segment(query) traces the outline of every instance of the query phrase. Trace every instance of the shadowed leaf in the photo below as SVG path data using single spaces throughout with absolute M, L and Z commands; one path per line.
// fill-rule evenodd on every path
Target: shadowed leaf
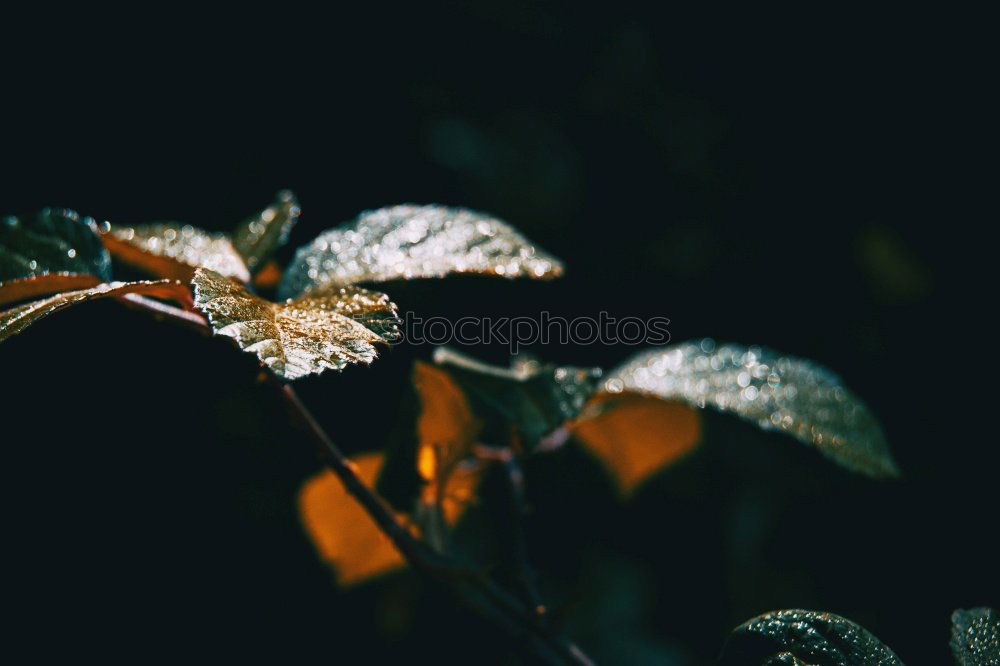
M 464 209 L 439 206 L 400 205 L 363 213 L 353 222 L 325 232 L 308 245 L 300 248 L 285 274 L 278 293 L 281 298 L 293 297 L 311 290 L 364 282 L 379 282 L 388 280 L 439 277 L 452 273 L 481 273 L 511 278 L 524 276 L 543 279 L 555 277 L 562 273 L 562 263 L 534 245 L 505 222 L 491 216 Z
M 232 242 L 235 249 L 243 258 L 251 274 L 264 267 L 264 263 L 276 249 L 284 245 L 291 230 L 295 225 L 301 212 L 296 198 L 292 192 L 285 190 L 278 193 L 274 202 L 264 210 L 241 223 L 233 233 Z
M 474 412 L 491 427 L 486 436 L 490 445 L 506 446 L 511 426 L 517 431 L 529 451 L 538 445 L 547 436 L 566 422 L 576 417 L 597 384 L 601 372 L 595 368 L 560 367 L 531 360 L 518 360 L 509 368 L 490 365 L 444 347 L 435 350 L 434 361 L 448 372 L 468 396 Z
M 375 343 L 394 341 L 397 328 L 396 308 L 384 294 L 351 287 L 346 287 L 279 303 L 269 302 L 251 293 L 242 285 L 209 269 L 198 268 L 193 279 L 196 307 L 207 315 L 216 334 L 231 337 L 241 349 L 256 354 L 261 362 L 282 378 L 290 380 L 329 369 L 340 370 L 350 363 L 370 363 L 376 356 Z
M 570 424 L 569 429 L 578 440 L 608 468 L 622 496 L 628 496 L 644 481 L 662 468 L 694 449 L 701 439 L 701 415 L 687 405 L 650 396 L 635 394 L 597 394 L 588 404 L 579 418 Z
M 348 494 L 340 480 L 328 469 L 308 480 L 301 489 L 299 496 L 300 517 L 307 532 L 322 559 L 334 568 L 338 583 L 345 586 L 357 583 L 371 577 L 387 573 L 405 565 L 405 561 L 394 546 L 356 500 Z M 352 458 L 357 474 L 366 485 L 373 487 L 384 460 L 382 453 L 367 453 Z M 399 518 L 406 520 L 400 513 Z
M 892 651 L 868 631 L 851 621 L 831 613 L 802 610 L 783 610 L 769 613 L 753 618 L 735 629 L 728 640 L 721 663 L 728 666 L 768 664 L 806 664 L 810 666 L 902 666 L 902 662 Z
M 994 609 L 985 607 L 966 610 L 958 609 L 952 615 L 951 648 L 957 666 L 1000 666 L 1000 617 Z
M 88 289 L 66 292 L 15 307 L 0 313 L 0 342 L 19 333 L 35 322 L 51 314 L 80 303 L 96 299 L 110 297 L 120 297 L 130 294 L 141 294 L 178 302 L 187 305 L 191 303 L 190 292 L 186 286 L 178 282 L 168 280 L 152 281 L 145 281 L 124 283 L 120 282 L 105 283 Z
M 20 218 L 11 216 L 0 221 L 0 304 L 64 290 L 88 287 L 111 280 L 110 258 L 99 237 L 97 225 L 92 218 L 81 217 L 72 210 L 46 208 L 33 217 Z
M 603 383 L 603 390 L 611 393 L 634 392 L 687 403 L 698 408 L 709 407 L 738 416 L 764 429 L 784 431 L 849 469 L 875 477 L 898 476 L 898 470 L 878 423 L 865 405 L 845 388 L 835 374 L 809 361 L 781 354 L 767 348 L 724 345 L 716 348 L 711 340 L 673 345 L 641 353 L 608 374 Z

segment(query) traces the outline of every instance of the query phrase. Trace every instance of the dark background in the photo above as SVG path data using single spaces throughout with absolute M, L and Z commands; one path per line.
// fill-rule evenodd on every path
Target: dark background
M 573 637 L 603 664 L 711 664 L 731 627 L 760 612 L 791 606 L 834 611 L 867 626 L 909 663 L 946 663 L 950 611 L 998 602 L 994 435 L 973 420 L 979 395 L 964 369 L 988 367 L 964 317 L 971 287 L 952 279 L 977 237 L 969 235 L 947 189 L 965 111 L 956 93 L 970 43 L 941 17 L 866 10 L 855 14 L 666 14 L 621 3 L 597 8 L 512 2 L 481 9 L 445 2 L 405 11 L 380 6 L 361 16 L 331 5 L 323 16 L 287 9 L 227 16 L 149 7 L 140 12 L 7 20 L 0 136 L 0 213 L 23 213 L 54 204 L 123 224 L 168 218 L 225 231 L 287 186 L 299 195 L 304 215 L 282 255 L 363 209 L 407 201 L 461 205 L 496 213 L 567 263 L 565 279 L 547 284 L 466 278 L 383 286 L 403 309 L 422 315 L 538 314 L 669 317 L 674 341 L 702 336 L 771 346 L 833 367 L 880 417 L 905 477 L 883 483 L 851 475 L 792 440 L 709 414 L 701 450 L 648 483 L 630 503 L 617 502 L 598 464 L 572 448 L 529 465 L 529 544 L 547 597 Z M 33 651 L 146 658 L 163 653 L 316 657 L 358 664 L 429 658 L 442 663 L 509 663 L 510 650 L 490 628 L 408 573 L 340 592 L 300 531 L 294 501 L 297 486 L 319 465 L 248 356 L 103 301 L 54 316 L 1 347 L 5 633 Z M 412 361 L 431 352 L 420 346 L 394 348 L 372 367 L 301 381 L 301 393 L 339 444 L 351 452 L 380 448 L 392 427 Z M 609 367 L 635 351 L 627 347 L 551 346 L 531 350 L 552 361 Z M 504 348 L 464 350 L 503 362 Z

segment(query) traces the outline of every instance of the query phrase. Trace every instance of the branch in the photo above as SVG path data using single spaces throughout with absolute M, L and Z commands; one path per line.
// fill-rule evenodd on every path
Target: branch
M 551 633 L 539 624 L 537 608 L 529 608 L 501 588 L 488 576 L 470 569 L 458 561 L 434 550 L 418 539 L 405 527 L 398 522 L 389 507 L 358 477 L 354 466 L 327 434 L 290 385 L 280 381 L 277 377 L 265 369 L 266 378 L 281 394 L 287 405 L 304 423 L 325 465 L 333 472 L 412 566 L 426 575 L 446 585 L 456 596 L 482 616 L 504 631 L 527 656 L 539 662 L 553 665 L 572 664 L 579 666 L 593 666 L 593 662 L 575 645 L 563 637 Z M 119 299 L 127 306 L 145 311 L 159 320 L 169 321 L 208 336 L 214 332 L 202 315 L 139 296 L 129 295 Z

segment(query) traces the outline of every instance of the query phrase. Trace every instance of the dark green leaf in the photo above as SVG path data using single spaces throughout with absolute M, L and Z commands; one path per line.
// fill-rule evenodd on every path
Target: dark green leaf
M 278 193 L 274 202 L 264 210 L 244 220 L 233 233 L 232 242 L 235 249 L 243 258 L 252 274 L 263 267 L 264 263 L 276 249 L 284 245 L 291 230 L 295 225 L 300 214 L 300 208 L 296 198 L 292 192 L 285 190 Z
M 82 217 L 70 210 L 47 208 L 32 217 L 21 218 L 10 216 L 0 222 L 0 304 L 62 290 L 88 287 L 111 280 L 111 259 L 101 241 L 96 223 L 92 218 Z
M 952 615 L 951 647 L 957 666 L 1000 666 L 1000 618 L 994 609 L 984 607 L 966 610 L 958 609 Z
M 726 644 L 722 664 L 730 666 L 757 666 L 763 664 L 806 664 L 810 666 L 902 666 L 902 662 L 892 651 L 868 631 L 851 621 L 831 613 L 802 610 L 783 610 L 769 613 L 753 618 L 735 629 Z
M 529 450 L 533 448 L 547 435 L 578 415 L 588 397 L 592 394 L 601 374 L 598 368 L 559 367 L 530 360 L 515 362 L 511 368 L 491 366 L 447 348 L 438 348 L 433 359 L 453 377 L 468 395 L 474 411 L 486 424 L 484 438 L 496 438 L 490 444 L 507 445 L 511 425 L 516 430 Z

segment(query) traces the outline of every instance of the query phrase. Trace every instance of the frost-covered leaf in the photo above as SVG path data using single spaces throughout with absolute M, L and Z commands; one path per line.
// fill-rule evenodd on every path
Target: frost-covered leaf
M 375 343 L 395 341 L 398 323 L 395 305 L 383 294 L 354 287 L 344 287 L 274 304 L 251 293 L 243 285 L 212 270 L 198 268 L 193 279 L 196 307 L 207 315 L 216 334 L 232 337 L 241 349 L 253 353 L 278 376 L 290 380 L 329 369 L 340 370 L 350 363 L 370 363 L 376 356 Z
M 97 224 L 92 218 L 82 217 L 70 210 L 46 208 L 33 217 L 20 218 L 12 216 L 0 220 L 0 303 L 6 303 L 67 289 L 78 289 L 109 281 L 111 277 L 111 265 L 110 258 L 99 237 Z
M 451 273 L 481 273 L 511 278 L 524 276 L 541 279 L 556 277 L 562 273 L 562 263 L 536 246 L 508 224 L 494 217 L 465 209 L 430 205 L 400 205 L 363 213 L 353 222 L 324 232 L 308 245 L 300 248 L 285 273 L 279 292 L 279 297 L 286 298 L 324 287 L 402 279 L 441 277 Z
M 960 608 L 952 614 L 951 648 L 957 666 L 1000 666 L 1000 617 L 994 609 L 985 607 L 965 610 Z
M 191 303 L 190 293 L 187 287 L 179 282 L 168 280 L 159 281 L 119 282 L 105 283 L 86 289 L 61 293 L 44 299 L 20 305 L 0 313 L 0 342 L 19 333 L 35 322 L 51 314 L 80 303 L 96 299 L 110 297 L 121 297 L 131 294 L 140 294 L 168 300 L 173 300 L 186 305 Z
M 104 237 L 105 244 L 115 258 L 155 275 L 185 281 L 190 280 L 198 267 L 205 267 L 223 275 L 233 277 L 245 282 L 251 277 L 242 257 L 236 250 L 227 234 L 208 232 L 189 225 L 176 222 L 155 222 L 131 227 L 113 226 Z
M 104 235 L 104 243 L 116 258 L 158 276 L 186 281 L 191 279 L 196 268 L 203 267 L 247 283 L 253 272 L 264 266 L 264 262 L 272 252 L 283 244 L 299 216 L 300 209 L 293 194 L 287 190 L 277 194 L 275 202 L 259 213 L 243 221 L 232 234 L 205 231 L 191 225 L 178 222 L 156 222 L 131 226 L 112 226 Z
M 640 394 L 610 394 L 602 393 L 594 396 L 579 418 L 569 424 L 569 430 L 610 472 L 621 494 L 626 497 L 633 492 L 649 477 L 694 449 L 701 439 L 701 421 L 699 413 L 685 404 Z
M 338 583 L 345 586 L 355 584 L 369 578 L 388 573 L 405 565 L 405 561 L 390 540 L 380 530 L 377 525 L 357 501 L 347 493 L 341 481 L 328 469 L 306 481 L 299 493 L 299 512 L 304 527 L 322 559 L 334 568 Z M 367 453 L 350 458 L 358 476 L 369 488 L 373 487 L 384 461 L 383 453 Z M 402 514 L 397 514 L 397 519 L 407 520 Z
M 782 610 L 763 614 L 748 621 L 735 629 L 726 644 L 722 664 L 733 666 L 768 664 L 807 664 L 811 666 L 902 666 L 902 662 L 892 651 L 868 631 L 851 621 L 831 613 L 802 610 Z
M 843 385 L 835 374 L 814 363 L 765 348 L 730 345 L 717 346 L 710 340 L 677 344 L 640 353 L 605 376 L 603 390 L 611 393 L 634 392 L 682 402 L 701 408 L 708 407 L 734 414 L 765 429 L 783 431 L 808 444 L 849 469 L 875 477 L 897 476 L 898 470 L 879 425 L 867 407 Z
M 233 233 L 232 242 L 235 249 L 243 258 L 252 274 L 264 267 L 265 262 L 276 249 L 284 245 L 301 212 L 296 198 L 292 192 L 285 190 L 278 193 L 274 202 L 261 212 L 243 221 Z

